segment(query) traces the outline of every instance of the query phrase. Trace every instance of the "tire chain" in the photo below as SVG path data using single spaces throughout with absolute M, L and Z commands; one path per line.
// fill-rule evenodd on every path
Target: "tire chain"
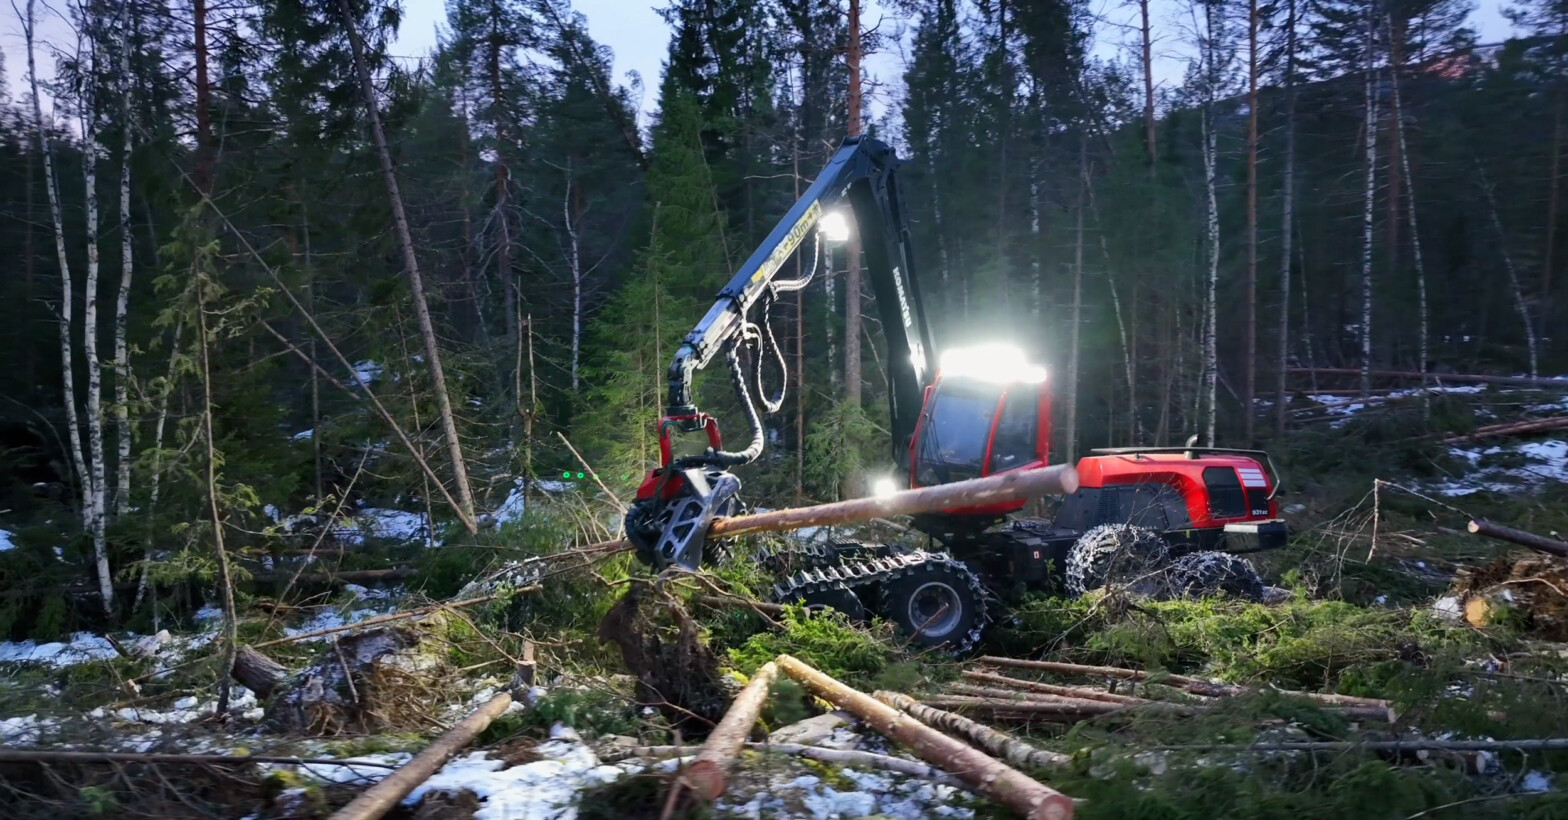
M 989 604 L 995 597 L 980 581 L 978 576 L 966 565 L 945 554 L 917 550 L 898 552 L 886 547 L 890 554 L 859 560 L 842 560 L 832 564 L 800 570 L 774 586 L 773 602 L 790 602 L 830 588 L 845 589 L 852 591 L 865 587 L 885 584 L 911 574 L 919 568 L 934 564 L 950 566 L 954 575 L 967 581 L 979 606 L 975 624 L 963 638 L 949 649 L 958 654 L 967 652 L 976 646 L 990 621 Z M 881 545 L 859 545 L 875 548 Z
M 836 566 L 848 561 L 884 557 L 909 550 L 894 545 L 876 544 L 854 541 L 800 544 L 781 549 L 763 547 L 756 552 L 755 559 L 764 570 L 775 575 L 792 575 L 801 570 L 822 568 Z

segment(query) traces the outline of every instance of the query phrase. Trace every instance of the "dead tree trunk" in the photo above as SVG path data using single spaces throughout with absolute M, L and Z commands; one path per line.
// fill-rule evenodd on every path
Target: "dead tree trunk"
M 855 236 L 846 246 L 847 260 L 847 274 L 845 284 L 845 318 L 844 361 L 845 401 L 852 406 L 859 406 L 862 398 L 861 381 L 861 294 L 860 243 Z M 860 135 L 862 117 L 860 0 L 849 0 L 848 63 L 849 76 L 848 133 L 851 137 Z
M 352 52 L 372 135 L 379 156 L 382 173 L 389 197 L 396 231 L 412 293 L 412 300 L 424 345 L 427 366 L 431 376 L 454 478 L 462 517 L 471 521 L 474 517 L 474 501 L 441 360 L 439 346 L 425 294 L 411 231 L 398 185 L 390 151 L 382 125 L 371 75 L 364 53 L 364 47 L 348 0 L 338 0 Z
M 1141 20 L 1140 30 L 1142 42 L 1141 60 L 1143 72 L 1144 96 L 1144 115 L 1145 136 L 1150 178 L 1152 182 L 1157 176 L 1157 139 L 1155 111 L 1154 83 L 1152 73 L 1152 31 L 1150 17 L 1150 0 L 1139 0 L 1139 5 Z
M 1568 542 L 1500 525 L 1481 519 L 1476 519 L 1469 522 L 1468 527 L 1469 532 L 1491 538 L 1525 546 L 1538 551 L 1568 559 Z
M 218 581 L 224 604 L 224 669 L 233 669 L 238 648 L 237 633 L 237 618 L 231 569 L 224 541 L 220 494 L 217 482 L 217 467 L 218 457 L 213 427 L 213 407 L 212 376 L 209 352 L 210 342 L 209 329 L 205 320 L 205 290 L 207 286 L 200 271 L 194 271 L 197 279 L 193 284 L 196 296 L 197 330 L 197 342 L 201 368 L 202 396 L 201 424 L 206 456 L 205 475 L 213 542 L 218 568 Z M 217 713 L 221 715 L 227 712 L 230 698 L 229 677 L 225 676 L 220 682 Z
M 1394 143 L 1399 156 L 1399 174 L 1403 176 L 1412 251 L 1412 259 L 1417 275 L 1419 325 L 1418 356 L 1422 387 L 1426 386 L 1428 381 L 1429 355 L 1429 328 L 1427 287 L 1418 222 L 1414 182 L 1403 123 L 1399 80 L 1395 69 L 1390 74 L 1393 127 L 1396 138 Z M 1423 413 L 1430 413 L 1430 397 L 1423 392 Z
M 769 662 L 760 667 L 737 697 L 706 741 L 696 759 L 686 773 L 685 778 L 697 796 L 707 801 L 713 801 L 723 793 L 726 787 L 726 770 L 730 767 L 749 736 L 769 695 L 769 690 L 777 671 L 775 663 Z
M 1217 409 L 1217 293 L 1220 252 L 1220 229 L 1216 184 L 1217 145 L 1212 100 L 1214 90 L 1210 87 L 1202 114 L 1203 162 L 1207 207 L 1207 236 L 1208 264 L 1206 289 L 1204 303 L 1202 386 L 1201 400 L 1205 405 L 1204 429 L 1205 433 L 1204 444 L 1211 446 L 1216 445 Z M 1207 46 L 1209 62 L 1214 60 L 1213 50 L 1215 45 Z M 1209 36 L 1213 37 L 1213 25 L 1211 20 Z
M 277 662 L 250 647 L 240 647 L 236 653 L 234 665 L 231 669 L 231 677 L 254 693 L 259 700 L 266 700 L 288 676 L 288 670 Z

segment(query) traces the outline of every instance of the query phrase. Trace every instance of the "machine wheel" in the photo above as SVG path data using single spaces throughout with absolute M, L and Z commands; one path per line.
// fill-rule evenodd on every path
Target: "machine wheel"
M 964 564 L 944 555 L 930 555 L 927 560 L 903 572 L 885 584 L 882 591 L 883 615 L 896 623 L 913 644 L 922 647 L 942 647 L 955 652 L 969 651 L 977 644 L 989 620 L 987 604 L 988 594 L 977 576 Z
M 1066 579 L 1069 592 L 1076 596 L 1111 583 L 1151 580 L 1158 584 L 1158 573 L 1169 565 L 1169 547 L 1161 537 L 1150 529 L 1124 524 L 1107 524 L 1088 530 L 1071 546 L 1066 563 Z
M 1176 560 L 1169 573 L 1170 589 L 1174 595 L 1197 597 L 1219 594 L 1226 594 L 1252 601 L 1262 601 L 1264 582 L 1249 561 L 1227 552 L 1207 551 L 1186 555 Z
M 862 622 L 868 619 L 867 610 L 860 598 L 853 590 L 845 587 L 829 587 L 805 592 L 797 596 L 797 602 L 804 605 L 809 612 L 818 612 L 824 609 L 831 609 L 843 614 L 851 621 Z

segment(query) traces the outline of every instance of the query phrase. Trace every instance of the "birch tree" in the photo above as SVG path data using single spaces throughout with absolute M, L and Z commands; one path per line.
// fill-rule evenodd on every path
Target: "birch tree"
M 1280 241 L 1280 298 L 1275 403 L 1277 436 L 1284 436 L 1287 416 L 1286 376 L 1289 359 L 1289 330 L 1290 300 L 1296 176 L 1296 112 L 1298 0 L 1287 0 L 1284 38 L 1285 140 L 1282 175 Z
M 98 308 L 100 263 L 97 164 L 104 151 L 99 139 L 96 104 L 98 38 L 95 31 L 88 34 L 88 58 L 83 78 L 79 103 L 86 152 L 83 158 L 87 252 L 83 318 L 83 350 L 87 368 L 86 410 L 89 441 L 90 492 L 87 500 L 88 528 L 92 538 L 94 558 L 100 578 L 111 577 L 108 559 L 106 532 L 107 490 L 104 415 L 102 404 L 102 364 L 98 349 Z M 100 580 L 106 614 L 112 615 L 112 583 Z
M 132 437 L 129 413 L 131 371 L 127 340 L 127 325 L 130 292 L 134 273 L 131 216 L 131 166 L 134 124 L 132 117 L 132 78 L 129 66 L 129 54 L 131 15 L 127 10 L 122 16 L 119 44 L 119 60 L 122 132 L 119 202 L 119 229 L 121 241 L 121 276 L 115 308 L 114 327 L 114 399 L 117 453 L 115 472 L 114 514 L 117 519 L 128 514 L 130 501 Z
M 1374 209 L 1376 194 L 1377 144 L 1377 100 L 1375 94 L 1376 56 L 1376 18 L 1372 0 L 1368 0 L 1366 12 L 1365 61 L 1363 67 L 1365 122 L 1364 205 L 1362 216 L 1363 239 L 1361 254 L 1361 309 L 1359 329 L 1361 361 L 1360 389 L 1363 396 L 1370 393 L 1372 364 L 1373 278 Z

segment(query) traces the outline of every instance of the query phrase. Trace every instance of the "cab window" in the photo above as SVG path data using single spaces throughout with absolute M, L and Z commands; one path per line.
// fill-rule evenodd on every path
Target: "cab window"
M 1037 392 L 1031 387 L 1018 386 L 1008 392 L 1004 401 L 1002 416 L 998 424 L 989 467 L 989 473 L 998 473 L 1034 462 L 1037 457 L 1039 406 Z
M 1239 518 L 1246 517 L 1248 513 L 1247 500 L 1241 484 L 1234 469 L 1230 467 L 1208 467 L 1203 472 L 1203 479 L 1209 495 L 1209 509 L 1211 517 L 1218 519 Z

